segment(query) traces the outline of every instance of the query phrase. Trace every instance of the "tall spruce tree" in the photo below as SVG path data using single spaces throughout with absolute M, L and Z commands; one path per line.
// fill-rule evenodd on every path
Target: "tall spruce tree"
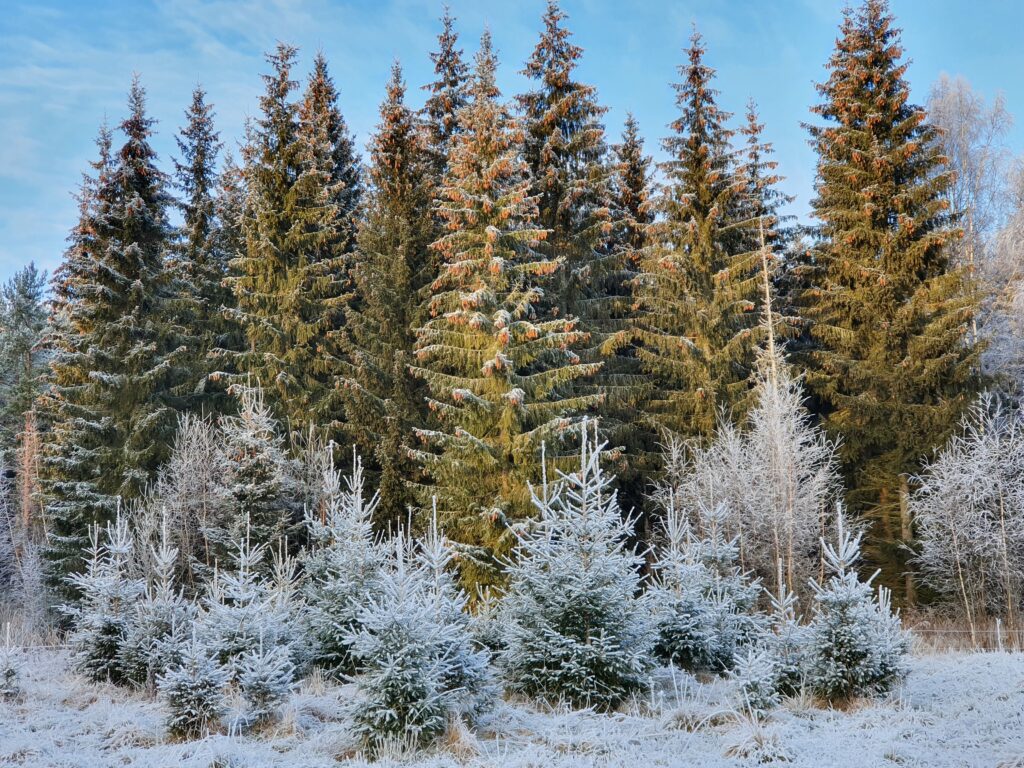
M 348 313 L 345 355 L 349 368 L 344 375 L 344 393 L 349 433 L 365 455 L 372 457 L 372 466 L 379 474 L 380 502 L 375 523 L 397 527 L 415 498 L 410 487 L 418 480 L 418 465 L 409 451 L 414 429 L 426 424 L 425 383 L 409 376 L 416 329 L 424 322 L 423 301 L 430 284 L 437 276 L 437 256 L 429 247 L 433 239 L 431 165 L 414 113 L 405 104 L 405 86 L 399 64 L 395 64 L 380 111 L 381 121 L 371 143 L 370 183 L 365 218 L 359 230 L 354 275 L 356 298 Z
M 673 135 L 662 142 L 669 159 L 659 165 L 664 181 L 655 202 L 661 216 L 647 228 L 650 245 L 643 253 L 634 290 L 636 310 L 630 331 L 643 372 L 650 377 L 654 392 L 645 406 L 645 420 L 656 436 L 665 430 L 681 435 L 711 434 L 720 410 L 740 410 L 749 397 L 749 377 L 756 353 L 759 255 L 749 242 L 749 217 L 743 206 L 744 186 L 730 143 L 733 134 L 725 125 L 729 115 L 718 108 L 712 82 L 715 72 L 703 62 L 705 50 L 701 36 L 695 31 L 688 52 L 689 63 L 679 68 L 684 80 L 675 86 L 680 115 L 672 124 Z
M 747 233 L 750 248 L 759 251 L 761 275 L 762 324 L 769 333 L 768 345 L 773 348 L 777 338 L 791 338 L 799 332 L 801 319 L 793 314 L 789 299 L 786 270 L 789 265 L 779 264 L 791 234 L 788 224 L 792 217 L 783 213 L 783 207 L 795 199 L 777 188 L 782 179 L 778 172 L 778 163 L 774 158 L 774 146 L 763 138 L 764 124 L 760 121 L 755 103 L 752 98 L 748 103 L 745 123 L 738 131 L 745 140 L 739 170 L 745 185 L 745 193 L 740 202 L 752 224 Z M 779 292 L 783 293 L 782 301 L 776 300 Z
M 334 377 L 338 373 L 337 336 L 342 321 L 348 283 L 348 253 L 352 239 L 353 214 L 358 198 L 357 173 L 348 132 L 336 106 L 336 92 L 320 55 L 301 105 L 292 98 L 298 83 L 291 78 L 297 49 L 282 43 L 267 59 L 273 71 L 263 77 L 267 88 L 260 100 L 261 116 L 250 124 L 243 152 L 246 198 L 241 226 L 246 248 L 231 263 L 233 273 L 229 279 L 238 304 L 235 316 L 246 332 L 247 350 L 238 356 L 240 373 L 257 380 L 274 404 L 276 414 L 292 432 L 304 433 L 312 424 L 333 428 L 339 411 L 334 394 Z
M 919 469 L 921 459 L 944 441 L 970 401 L 976 382 L 978 350 L 966 336 L 975 308 L 966 276 L 948 263 L 949 245 L 956 236 L 943 196 L 952 179 L 923 110 L 911 104 L 898 32 L 885 0 L 868 0 L 846 11 L 835 50 L 828 64 L 829 79 L 818 87 L 823 102 L 812 109 L 825 123 L 808 127 L 818 156 L 816 196 L 812 202 L 819 237 L 802 303 L 815 345 L 807 357 L 807 382 L 820 401 L 824 426 L 841 441 L 841 453 L 855 510 L 877 504 L 883 525 L 880 538 L 891 543 L 897 534 L 887 525 L 893 508 L 906 489 L 905 477 Z M 892 549 L 879 553 L 888 583 L 897 585 L 898 556 Z M 904 518 L 904 538 L 909 537 L 909 521 Z
M 233 293 L 225 283 L 230 255 L 224 248 L 225 241 L 217 211 L 217 157 L 222 145 L 214 125 L 214 113 L 201 86 L 193 90 L 192 102 L 185 113 L 186 123 L 176 140 L 181 158 L 174 161 L 176 186 L 182 197 L 179 203 L 183 221 L 170 265 L 176 281 L 175 316 L 188 351 L 183 367 L 181 393 L 185 406 L 202 413 L 221 412 L 232 409 L 226 389 L 218 383 L 221 364 L 213 355 L 214 350 L 241 350 L 240 330 L 228 318 L 227 312 L 235 305 Z
M 446 6 L 442 20 L 442 31 L 438 37 L 439 51 L 429 54 L 433 63 L 436 80 L 423 87 L 429 94 L 421 113 L 426 139 L 426 145 L 433 171 L 433 182 L 435 187 L 440 187 L 447 169 L 450 147 L 454 137 L 459 131 L 458 113 L 467 104 L 469 74 L 468 67 L 463 60 L 463 51 L 457 47 L 458 35 L 454 28 L 454 19 Z
M 562 259 L 564 266 L 556 276 L 545 302 L 554 317 L 577 317 L 587 326 L 591 316 L 601 317 L 608 310 L 596 306 L 604 294 L 598 281 L 609 226 L 608 169 L 604 161 L 606 149 L 602 117 L 607 110 L 597 103 L 596 88 L 576 81 L 573 76 L 583 50 L 570 41 L 570 32 L 562 25 L 567 17 L 555 0 L 549 0 L 543 19 L 544 30 L 523 72 L 538 87 L 517 98 L 523 114 L 523 153 L 532 181 L 532 193 L 538 200 L 538 225 L 550 232 L 541 248 Z
M 495 79 L 497 65 L 489 33 L 483 34 L 467 106 L 459 112 L 460 132 L 454 142 L 438 207 L 448 232 L 432 245 L 444 260 L 427 307 L 428 321 L 417 332 L 418 367 L 413 369 L 430 387 L 429 405 L 442 425 L 437 430 L 421 429 L 417 433 L 428 445 L 418 455 L 434 484 L 448 535 L 459 547 L 462 578 L 469 587 L 497 581 L 500 557 L 510 552 L 516 522 L 531 514 L 527 484 L 541 479 L 541 443 L 546 440 L 555 456 L 560 437 L 572 420 L 572 414 L 596 402 L 595 396 L 564 396 L 573 383 L 596 372 L 600 365 L 581 362 L 572 349 L 586 340 L 571 319 L 543 319 L 535 311 L 544 285 L 559 265 L 558 259 L 545 258 L 535 250 L 547 233 L 536 225 L 537 211 L 525 165 L 518 157 L 519 128 L 502 103 Z
M 169 450 L 175 419 L 167 400 L 176 366 L 168 317 L 169 277 L 164 265 L 169 236 L 167 178 L 156 168 L 156 156 L 149 142 L 154 121 L 145 114 L 145 92 L 136 79 L 129 92 L 129 115 L 120 125 L 126 141 L 115 157 L 111 156 L 111 134 L 105 129 L 100 133 L 100 160 L 94 165 L 98 176 L 85 182 L 80 199 L 81 216 L 53 285 L 55 299 L 53 384 L 42 400 L 52 432 L 44 460 L 44 486 L 52 528 L 48 553 L 52 582 L 60 588 L 66 575 L 79 570 L 89 525 L 112 518 L 120 499 L 139 497 Z

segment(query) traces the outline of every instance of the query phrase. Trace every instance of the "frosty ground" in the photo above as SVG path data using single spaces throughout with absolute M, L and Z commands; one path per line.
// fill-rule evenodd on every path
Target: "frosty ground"
M 503 702 L 474 734 L 464 731 L 431 752 L 382 758 L 377 765 L 400 763 L 429 768 L 466 765 L 517 768 L 557 766 L 739 766 L 769 762 L 811 768 L 893 766 L 983 766 L 1013 768 L 1024 766 L 1024 654 L 994 652 L 914 655 L 906 683 L 884 702 L 854 704 L 845 711 L 824 708 L 807 701 L 790 701 L 758 728 L 733 710 L 731 683 L 719 679 L 701 682 L 684 673 L 660 670 L 653 693 L 614 715 L 544 710 L 518 702 Z M 66 655 L 58 650 L 31 653 L 23 671 L 23 695 L 17 703 L 0 703 L 0 764 L 52 768 L 123 766 L 199 768 L 252 768 L 266 766 L 365 766 L 350 735 L 344 705 L 354 689 L 307 681 L 285 708 L 278 723 L 259 736 L 214 735 L 202 741 L 179 743 L 165 738 L 164 713 L 158 700 L 111 686 L 90 684 L 68 671 Z

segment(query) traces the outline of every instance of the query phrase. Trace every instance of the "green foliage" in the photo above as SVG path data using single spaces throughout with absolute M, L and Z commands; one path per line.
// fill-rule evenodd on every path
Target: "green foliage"
M 231 263 L 233 273 L 229 280 L 239 304 L 235 316 L 245 329 L 248 349 L 236 356 L 241 372 L 253 377 L 270 394 L 278 416 L 291 431 L 304 433 L 314 424 L 333 432 L 339 411 L 333 391 L 338 367 L 338 340 L 349 283 L 349 254 L 360 190 L 353 144 L 336 104 L 337 92 L 319 55 L 301 104 L 292 99 L 297 83 L 290 78 L 297 49 L 281 43 L 268 59 L 273 71 L 263 77 L 267 88 L 260 100 L 261 117 L 251 123 L 243 151 L 246 198 L 241 228 L 246 248 Z
M 813 345 L 806 356 L 808 385 L 818 400 L 825 428 L 841 441 L 841 455 L 855 504 L 895 502 L 900 474 L 917 471 L 921 458 L 943 442 L 970 401 L 976 383 L 978 349 L 966 335 L 976 307 L 966 276 L 948 263 L 949 245 L 957 235 L 950 221 L 944 196 L 952 179 L 923 109 L 912 105 L 897 31 L 884 0 L 867 0 L 860 7 L 848 9 L 829 66 L 829 81 L 817 86 L 823 102 L 813 110 L 826 124 L 809 127 L 818 158 L 817 194 L 812 203 L 820 240 L 807 267 L 801 300 Z
M 44 302 L 47 275 L 31 263 L 12 276 L 0 290 L 0 453 L 13 449 L 18 434 L 24 429 L 26 415 L 43 386 L 47 360 L 44 338 L 47 326 L 47 310 Z
M 701 35 L 695 33 L 688 51 L 689 63 L 679 69 L 685 80 L 676 86 L 680 116 L 672 125 L 674 134 L 662 143 L 670 158 L 659 166 L 665 179 L 655 203 L 661 216 L 648 229 L 649 246 L 642 254 L 634 290 L 636 308 L 630 331 L 643 372 L 651 378 L 655 390 L 645 406 L 646 422 L 656 435 L 664 430 L 683 435 L 710 434 L 721 409 L 741 411 L 749 393 L 748 379 L 756 350 L 759 255 L 749 242 L 750 214 L 744 210 L 744 186 L 729 143 L 733 133 L 724 126 L 728 116 L 715 103 L 716 91 L 710 86 L 715 72 L 705 64 Z
M 54 281 L 52 386 L 44 395 L 41 406 L 51 429 L 43 460 L 43 481 L 51 527 L 48 553 L 52 582 L 61 589 L 66 575 L 78 570 L 90 523 L 112 519 L 118 498 L 138 498 L 167 454 L 175 422 L 174 412 L 167 402 L 177 362 L 168 317 L 169 278 L 164 259 L 168 238 L 166 177 L 156 168 L 156 156 L 149 142 L 153 120 L 146 116 L 144 91 L 136 80 L 129 93 L 130 115 L 120 126 L 126 140 L 116 157 L 111 156 L 111 133 L 104 128 L 99 137 L 100 159 L 94 165 L 97 177 L 85 179 L 80 196 L 80 220 Z
M 399 67 L 395 64 L 381 111 L 381 123 L 371 145 L 370 187 L 364 219 L 359 231 L 353 272 L 357 298 L 347 314 L 343 395 L 350 436 L 363 453 L 372 458 L 372 467 L 379 474 L 380 504 L 377 522 L 381 528 L 401 524 L 409 505 L 415 502 L 414 486 L 421 478 L 409 444 L 414 429 L 427 423 L 424 383 L 408 375 L 417 328 L 426 320 L 422 303 L 437 272 L 437 255 L 429 248 L 434 232 L 429 159 L 421 140 L 414 114 L 404 104 L 405 87 Z
M 459 112 L 461 130 L 453 144 L 447 176 L 437 206 L 447 233 L 432 245 L 444 260 L 423 314 L 430 318 L 417 331 L 417 366 L 412 370 L 429 386 L 429 404 L 441 426 L 417 431 L 427 446 L 417 454 L 434 484 L 448 535 L 460 546 L 462 574 L 468 586 L 497 580 L 496 557 L 508 551 L 513 539 L 510 525 L 531 514 L 526 484 L 540 479 L 540 447 L 543 440 L 554 446 L 575 413 L 595 402 L 595 396 L 565 396 L 572 383 L 597 371 L 599 365 L 581 362 L 572 349 L 587 338 L 570 319 L 539 319 L 536 307 L 549 276 L 560 266 L 558 258 L 544 258 L 536 249 L 547 233 L 536 226 L 536 201 L 530 195 L 526 168 L 517 155 L 518 128 L 500 101 L 489 34 L 484 35 L 471 88 L 471 102 Z
M 181 343 L 188 349 L 181 364 L 179 394 L 183 406 L 204 414 L 231 410 L 231 401 L 220 381 L 218 361 L 211 356 L 214 350 L 241 349 L 240 329 L 225 314 L 235 305 L 234 296 L 224 281 L 232 253 L 219 216 L 217 157 L 222 145 L 214 125 L 214 113 L 201 86 L 193 91 L 192 103 L 185 113 L 186 125 L 176 139 L 181 159 L 174 162 L 176 185 L 182 196 L 178 205 L 183 216 L 183 223 L 173 250 L 170 266 L 176 280 L 173 313 Z

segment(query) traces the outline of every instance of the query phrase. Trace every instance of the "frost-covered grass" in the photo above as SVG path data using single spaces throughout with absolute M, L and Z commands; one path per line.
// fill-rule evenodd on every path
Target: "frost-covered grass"
M 456 728 L 437 750 L 410 756 L 397 747 L 384 755 L 378 765 L 404 761 L 423 768 L 466 765 L 508 768 L 608 766 L 750 766 L 771 755 L 788 761 L 780 765 L 810 768 L 896 766 L 1019 766 L 1024 758 L 1024 654 L 992 652 L 925 655 L 912 658 L 907 682 L 893 695 L 882 702 L 855 702 L 841 712 L 805 700 L 789 701 L 761 724 L 752 723 L 732 709 L 733 683 L 718 679 L 703 683 L 686 674 L 659 670 L 655 692 L 613 714 L 543 710 L 520 702 L 503 702 L 475 732 Z M 263 766 L 364 766 L 343 709 L 355 688 L 308 680 L 286 704 L 278 720 L 254 735 L 236 736 L 224 733 L 193 742 L 175 742 L 167 736 L 161 702 L 111 686 L 91 684 L 69 671 L 66 653 L 41 650 L 28 652 L 22 667 L 20 700 L 0 705 L 0 764 L 52 768 L 123 766 L 154 768 L 255 768 Z

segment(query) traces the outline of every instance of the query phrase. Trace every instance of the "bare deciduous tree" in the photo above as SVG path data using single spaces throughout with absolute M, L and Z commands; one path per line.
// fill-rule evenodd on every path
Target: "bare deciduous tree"
M 1024 581 L 1024 417 L 1001 398 L 988 394 L 982 396 L 962 423 L 962 428 L 918 477 L 919 487 L 910 500 L 921 549 L 916 559 L 923 580 L 959 605 L 974 635 L 981 620 L 992 615 L 1004 618 L 1012 629 L 1018 627 Z

